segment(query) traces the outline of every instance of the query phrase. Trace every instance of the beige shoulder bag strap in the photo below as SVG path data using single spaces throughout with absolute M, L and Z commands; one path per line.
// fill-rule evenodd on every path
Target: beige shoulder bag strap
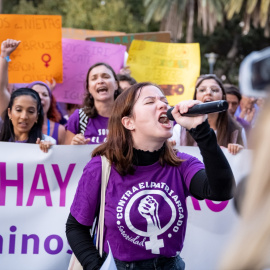
M 100 209 L 98 223 L 97 235 L 96 242 L 96 247 L 99 251 L 100 256 L 102 257 L 103 251 L 103 242 L 104 224 L 104 220 L 105 202 L 105 198 L 106 190 L 110 174 L 111 168 L 110 162 L 108 160 L 105 156 L 101 156 L 102 162 L 102 173 L 101 188 L 101 192 Z
M 100 210 L 99 214 L 98 225 L 96 243 L 96 248 L 99 249 L 99 253 L 102 258 L 103 250 L 103 242 L 104 222 L 105 201 L 106 188 L 108 183 L 108 182 L 110 174 L 111 168 L 110 162 L 108 160 L 105 156 L 101 156 L 102 162 L 102 168 L 101 189 L 101 193 Z M 73 252 L 72 254 L 68 268 L 68 270 L 83 270 L 82 266 L 81 265 L 74 254 Z

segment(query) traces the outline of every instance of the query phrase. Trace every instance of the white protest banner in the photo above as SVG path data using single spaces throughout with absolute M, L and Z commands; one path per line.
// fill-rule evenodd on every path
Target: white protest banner
M 68 268 L 71 251 L 66 239 L 65 230 L 65 225 L 78 182 L 85 166 L 91 157 L 91 151 L 96 147 L 92 145 L 75 146 L 55 145 L 47 153 L 43 153 L 37 145 L 10 143 L 0 142 L 0 265 L 0 269 L 17 270 L 49 270 L 53 269 L 64 270 Z M 184 248 L 181 254 L 186 264 L 186 270 L 215 270 L 218 261 L 223 249 L 230 238 L 238 218 L 234 210 L 232 201 L 226 202 L 198 201 L 189 197 L 187 201 L 189 214 Z M 231 165 L 237 181 L 249 173 L 251 161 L 251 151 L 243 150 L 235 157 L 224 150 L 226 156 Z M 195 147 L 181 147 L 180 151 L 188 153 L 201 159 L 199 149 Z
M 65 232 L 65 224 L 69 213 L 69 209 L 76 190 L 77 184 L 84 167 L 90 159 L 93 146 L 54 146 L 48 153 L 44 153 L 40 150 L 38 145 L 11 143 L 0 142 L 0 249 L 0 269 L 14 270 L 19 269 L 31 270 L 32 269 L 47 270 L 51 269 L 66 270 L 69 262 L 71 251 L 66 239 Z
M 223 251 L 233 235 L 235 226 L 237 225 L 239 218 L 234 208 L 233 200 L 221 202 L 216 202 L 208 200 L 203 200 L 199 201 L 192 197 L 187 197 L 188 218 L 186 234 L 184 243 L 184 247 L 180 255 L 184 260 L 186 264 L 186 270 L 216 270 Z M 236 183 L 248 175 L 251 168 L 252 151 L 248 150 L 241 150 L 241 152 L 236 155 L 229 154 L 226 148 L 224 149 L 224 153 L 228 160 L 235 176 Z M 202 160 L 199 149 L 198 147 L 180 147 L 179 150 L 195 156 L 199 159 Z

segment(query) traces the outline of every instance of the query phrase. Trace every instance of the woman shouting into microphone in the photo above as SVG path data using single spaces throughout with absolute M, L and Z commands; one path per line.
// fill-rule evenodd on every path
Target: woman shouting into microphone
M 237 123 L 226 110 L 222 112 L 208 114 L 208 119 L 210 126 L 215 132 L 217 137 L 217 141 L 220 146 L 228 148 L 228 151 L 232 154 L 236 154 L 242 149 L 247 146 L 247 141 L 245 132 L 244 128 Z M 204 103 L 209 102 L 220 100 L 226 100 L 226 95 L 224 87 L 220 79 L 213 74 L 208 74 L 206 75 L 201 75 L 197 80 L 197 81 L 193 98 L 194 100 L 198 100 Z M 172 138 L 169 139 L 175 147 L 184 146 L 196 146 L 197 144 L 185 127 L 179 125 L 175 125 Z
M 187 215 L 186 198 L 191 195 L 199 199 L 207 199 L 221 201 L 232 198 L 235 183 L 232 171 L 221 149 L 217 144 L 215 132 L 210 128 L 206 115 L 189 118 L 181 115 L 194 105 L 202 102 L 195 100 L 182 102 L 175 106 L 172 114 L 176 122 L 188 130 L 200 149 L 204 163 L 194 157 L 187 154 L 174 151 L 167 139 L 172 136 L 173 122 L 167 118 L 168 102 L 160 87 L 150 83 L 140 83 L 132 86 L 124 92 L 115 100 L 108 126 L 109 131 L 107 141 L 95 149 L 92 154 L 92 158 L 85 168 L 78 186 L 66 225 L 66 232 L 69 244 L 84 269 L 99 269 L 107 255 L 109 251 L 109 243 L 116 262 L 117 269 L 146 269 L 181 270 L 185 269 L 185 264 L 179 255 L 182 249 L 187 223 Z M 102 155 L 108 159 L 111 165 L 111 171 L 106 191 L 105 204 L 104 237 L 104 253 L 101 259 L 93 243 L 89 230 L 93 225 L 96 214 L 99 210 L 102 165 L 101 160 Z

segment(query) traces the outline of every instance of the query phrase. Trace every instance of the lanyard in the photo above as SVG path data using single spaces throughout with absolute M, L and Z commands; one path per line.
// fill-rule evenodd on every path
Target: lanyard
M 48 118 L 47 120 L 47 134 L 49 137 L 50 133 L 50 122 Z

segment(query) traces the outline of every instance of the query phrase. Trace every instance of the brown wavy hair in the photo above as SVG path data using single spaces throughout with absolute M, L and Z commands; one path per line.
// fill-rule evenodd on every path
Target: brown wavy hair
M 103 62 L 100 62 L 95 64 L 90 67 L 87 73 L 85 85 L 85 95 L 83 103 L 83 109 L 85 113 L 89 118 L 93 118 L 97 116 L 98 114 L 97 110 L 94 103 L 94 99 L 92 95 L 90 94 L 89 89 L 89 75 L 92 70 L 96 67 L 100 66 L 104 66 L 109 69 L 112 73 L 114 78 L 117 83 L 118 88 L 115 90 L 114 97 L 115 100 L 122 91 L 119 85 L 119 81 L 115 72 L 111 66 Z
M 237 144 L 239 144 L 243 145 L 243 141 L 241 135 L 242 129 L 240 126 L 227 111 L 224 111 L 219 113 L 217 121 L 217 141 L 220 146 L 222 146 L 227 147 L 230 142 L 231 144 L 231 137 L 232 133 L 236 130 L 238 130 Z M 199 77 L 198 77 L 193 98 L 195 101 L 197 98 L 196 96 L 197 92 L 196 90 L 204 80 L 214 79 L 220 87 L 222 91 L 222 100 L 226 100 L 226 94 L 224 86 L 221 80 L 214 74 L 206 74 Z M 194 140 L 188 132 L 187 133 L 187 145 L 189 146 L 193 146 L 195 141 Z
M 49 109 L 47 113 L 47 118 L 51 120 L 52 121 L 60 123 L 58 122 L 60 121 L 62 117 L 61 114 L 57 108 L 56 101 L 55 97 L 52 94 L 51 97 L 51 101 Z
M 133 142 L 132 138 L 131 131 L 125 128 L 121 121 L 124 116 L 133 117 L 133 109 L 135 104 L 139 97 L 143 87 L 148 86 L 154 86 L 158 88 L 162 91 L 157 85 L 150 83 L 146 82 L 144 83 L 140 83 L 133 85 L 127 90 L 120 95 L 116 99 L 113 107 L 111 116 L 109 120 L 108 127 L 109 132 L 107 137 L 107 141 L 93 150 L 92 157 L 100 155 L 105 155 L 109 161 L 113 164 L 120 175 L 132 174 L 135 172 L 135 168 L 132 162 L 133 154 Z M 173 166 L 179 166 L 182 161 L 177 156 L 171 145 L 166 141 L 160 156 L 159 161 L 162 166 L 166 164 Z
M 46 88 L 47 91 L 50 98 L 50 106 L 46 116 L 48 116 L 46 117 L 52 121 L 57 122 L 58 122 L 61 120 L 62 116 L 57 107 L 56 99 L 55 98 L 52 93 L 50 88 L 49 85 L 41 81 L 34 81 L 28 85 L 27 84 L 27 88 L 33 89 L 31 88 L 36 85 L 40 85 Z

